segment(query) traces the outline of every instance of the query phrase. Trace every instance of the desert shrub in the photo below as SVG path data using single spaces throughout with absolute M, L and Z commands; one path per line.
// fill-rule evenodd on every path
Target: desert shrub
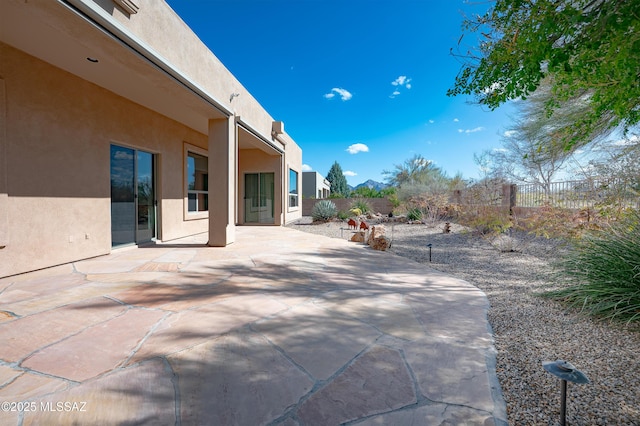
M 580 238 L 585 231 L 597 229 L 605 222 L 594 210 L 587 208 L 576 210 L 567 209 L 546 204 L 540 207 L 525 209 L 518 209 L 518 225 L 524 230 L 534 235 L 548 238 L 554 238 L 571 239 Z
M 640 214 L 635 211 L 620 221 L 607 226 L 600 230 L 591 231 L 575 242 L 573 250 L 558 263 L 560 275 L 568 281 L 568 286 L 546 293 L 547 296 L 565 302 L 571 306 L 581 309 L 588 314 L 609 319 L 617 319 L 629 322 L 640 321 Z
M 421 219 L 428 224 L 433 224 L 449 217 L 449 213 L 452 211 L 453 207 L 449 202 L 449 198 L 447 194 L 432 194 L 425 193 L 413 196 L 409 199 L 408 204 L 410 208 L 419 209 L 421 213 Z
M 359 209 L 361 213 L 359 214 L 365 214 L 371 211 L 371 206 L 365 199 L 359 198 L 354 198 L 352 202 L 350 208 L 353 209 Z
M 395 188 L 386 188 L 382 191 L 394 208 L 395 208 L 399 207 L 401 203 L 396 192 Z
M 341 220 L 344 220 L 348 219 L 351 215 L 351 211 L 347 211 L 341 210 L 337 212 L 337 218 Z
M 332 201 L 328 200 L 321 200 L 316 203 L 312 209 L 311 215 L 314 221 L 328 221 L 337 217 L 338 211 L 336 205 Z
M 419 208 L 415 207 L 410 209 L 407 212 L 407 219 L 413 221 L 417 221 L 422 219 L 422 212 Z
M 468 227 L 481 236 L 494 236 L 508 232 L 515 225 L 507 210 L 502 208 L 491 206 L 465 206 L 460 211 L 458 216 L 460 224 Z

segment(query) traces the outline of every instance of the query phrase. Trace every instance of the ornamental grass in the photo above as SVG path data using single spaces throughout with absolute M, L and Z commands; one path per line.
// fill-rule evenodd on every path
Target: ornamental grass
M 627 322 L 640 322 L 640 214 L 635 210 L 621 220 L 597 231 L 588 232 L 576 242 L 569 254 L 558 262 L 560 275 L 567 280 L 567 286 L 546 293 L 545 296 L 561 301 L 590 315 L 612 320 L 619 320 Z

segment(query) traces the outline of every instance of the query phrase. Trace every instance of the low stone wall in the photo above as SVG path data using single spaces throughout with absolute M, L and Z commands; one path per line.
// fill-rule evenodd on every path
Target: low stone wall
M 393 204 L 386 198 L 363 198 L 371 207 L 372 211 L 375 213 L 380 213 L 384 215 L 387 215 L 393 211 Z M 339 211 L 348 211 L 356 199 L 351 198 L 329 198 L 328 200 L 333 201 Z M 315 204 L 324 199 L 302 199 L 302 216 L 311 216 L 311 212 Z

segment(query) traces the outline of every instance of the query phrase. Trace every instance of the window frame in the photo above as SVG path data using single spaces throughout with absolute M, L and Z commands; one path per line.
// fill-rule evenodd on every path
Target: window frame
M 210 201 L 210 197 L 208 185 L 208 176 L 209 172 L 208 159 L 208 151 L 202 148 L 186 143 L 184 145 L 183 165 L 184 171 L 183 175 L 184 207 L 184 220 L 191 220 L 209 218 L 209 213 L 208 209 Z M 189 188 L 190 179 L 189 172 L 189 162 L 190 154 L 205 158 L 207 161 L 207 172 L 205 176 L 206 181 L 203 186 L 207 188 L 206 190 Z M 194 211 L 190 210 L 190 196 L 196 193 L 196 203 L 200 194 L 205 194 L 207 198 L 207 210 L 198 210 Z
M 293 169 L 289 167 L 288 186 L 288 201 L 287 203 L 288 211 L 294 211 L 299 209 L 300 205 L 300 193 L 299 189 L 300 185 L 300 173 Z M 295 176 L 295 189 L 296 190 L 292 191 L 292 175 Z M 292 200 L 296 200 L 293 206 L 292 204 Z

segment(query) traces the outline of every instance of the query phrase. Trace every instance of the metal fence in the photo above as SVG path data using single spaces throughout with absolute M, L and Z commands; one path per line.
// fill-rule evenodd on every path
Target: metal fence
M 586 180 L 558 182 L 551 183 L 546 187 L 539 184 L 531 184 L 517 185 L 515 205 L 519 207 L 538 207 L 546 205 L 563 208 L 574 209 L 592 208 L 605 205 L 612 205 L 640 209 L 640 182 L 632 183 L 622 179 L 590 179 Z

